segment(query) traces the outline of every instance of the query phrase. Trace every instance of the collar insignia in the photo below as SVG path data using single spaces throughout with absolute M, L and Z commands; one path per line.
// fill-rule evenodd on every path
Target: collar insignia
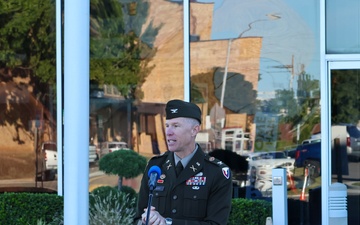
M 193 165 L 189 168 L 193 170 L 193 172 L 194 172 L 198 169 L 193 166 L 195 165 Z

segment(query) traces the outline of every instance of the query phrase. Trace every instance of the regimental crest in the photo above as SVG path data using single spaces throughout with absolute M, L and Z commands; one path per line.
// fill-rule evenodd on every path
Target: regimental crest
M 227 180 L 228 179 L 230 178 L 230 171 L 229 167 L 225 167 L 223 168 L 222 169 L 223 174 Z

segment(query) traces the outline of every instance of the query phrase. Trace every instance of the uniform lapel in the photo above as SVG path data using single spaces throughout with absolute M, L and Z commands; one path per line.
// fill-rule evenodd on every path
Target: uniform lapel
M 164 164 L 163 163 L 162 170 L 162 174 L 166 174 L 168 177 L 169 179 L 171 176 L 171 180 L 172 180 L 176 179 L 175 166 L 173 152 L 170 152 L 167 157 Z M 174 179 L 172 178 L 173 176 L 174 178 Z
M 195 154 L 188 164 L 181 173 L 179 177 L 177 179 L 175 183 L 175 186 L 187 180 L 191 177 L 195 175 L 201 171 L 203 167 L 204 161 L 205 156 L 201 148 L 198 148 Z M 174 171 L 176 170 L 174 169 L 173 169 Z

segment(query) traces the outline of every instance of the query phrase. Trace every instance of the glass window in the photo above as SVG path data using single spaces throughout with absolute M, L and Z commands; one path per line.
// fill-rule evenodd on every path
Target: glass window
M 360 53 L 360 13 L 359 15 L 360 7 L 360 1 L 356 0 L 349 0 L 345 1 L 339 0 L 327 0 L 326 3 L 326 53 L 331 54 Z
M 288 0 L 255 1 L 251 0 L 232 0 L 220 1 L 203 0 L 190 2 L 190 35 L 191 101 L 199 105 L 204 113 L 202 131 L 207 137 L 207 150 L 223 149 L 227 151 L 232 151 L 246 158 L 250 169 L 241 172 L 249 176 L 240 176 L 239 188 L 247 188 L 252 191 L 247 195 L 256 198 L 272 197 L 272 169 L 281 167 L 287 170 L 288 197 L 293 200 L 289 204 L 290 210 L 297 207 L 295 202 L 308 201 L 308 189 L 320 187 L 321 176 L 312 172 L 310 182 L 304 173 L 308 165 L 307 161 L 297 162 L 296 151 L 304 140 L 316 139 L 320 122 L 320 69 L 319 36 L 320 6 L 317 0 L 296 1 Z M 289 212 L 289 221 L 301 218 L 308 219 L 305 214 L 294 219 L 294 213 Z M 321 164 L 314 162 L 317 170 Z M 301 221 L 292 221 L 298 225 Z M 231 167 L 232 162 L 225 162 Z M 320 161 L 320 147 L 318 156 Z M 300 197 L 303 192 L 305 198 Z
M 351 63 L 352 68 L 347 68 L 349 63 L 345 64 L 340 62 L 330 73 L 331 89 L 331 157 L 331 172 L 332 176 L 331 183 L 341 183 L 347 192 L 347 206 L 348 224 L 357 224 L 360 220 L 359 212 L 360 174 L 360 103 L 360 63 L 355 61 Z
M 165 105 L 167 101 L 174 98 L 182 99 L 184 95 L 183 24 L 183 3 L 178 1 L 148 0 L 108 0 L 104 1 L 91 1 L 90 15 L 91 19 L 90 44 L 90 134 L 91 142 L 96 145 L 99 159 L 110 152 L 123 148 L 130 149 L 148 157 L 165 152 L 167 148 L 164 136 L 164 123 Z M 118 183 L 118 176 L 109 175 L 91 176 L 98 173 L 98 161 L 90 164 L 90 191 L 100 186 L 109 185 L 115 187 Z M 123 185 L 130 186 L 138 191 L 142 173 L 138 178 L 134 179 L 124 179 Z
M 26 187 L 40 187 L 56 191 L 57 153 L 56 144 L 57 140 L 56 121 L 57 114 L 56 109 L 56 56 L 55 1 L 6 1 L 2 0 L 0 12 L 0 120 L 0 190 L 6 191 L 15 186 L 26 191 Z

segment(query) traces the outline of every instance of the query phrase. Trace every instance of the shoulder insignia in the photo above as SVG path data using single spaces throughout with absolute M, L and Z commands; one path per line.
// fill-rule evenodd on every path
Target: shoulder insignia
M 225 167 L 223 168 L 222 169 L 223 174 L 227 180 L 228 179 L 230 178 L 230 171 L 229 167 Z
M 222 173 L 226 179 L 228 179 L 232 176 L 230 175 L 231 173 L 230 168 L 224 163 L 216 158 L 208 155 L 206 153 L 205 160 L 207 160 L 212 163 L 215 164 L 221 168 L 222 172 Z
M 219 166 L 224 167 L 226 166 L 223 162 L 214 157 L 210 156 L 207 154 L 206 153 L 205 160 L 206 160 L 210 162 Z

